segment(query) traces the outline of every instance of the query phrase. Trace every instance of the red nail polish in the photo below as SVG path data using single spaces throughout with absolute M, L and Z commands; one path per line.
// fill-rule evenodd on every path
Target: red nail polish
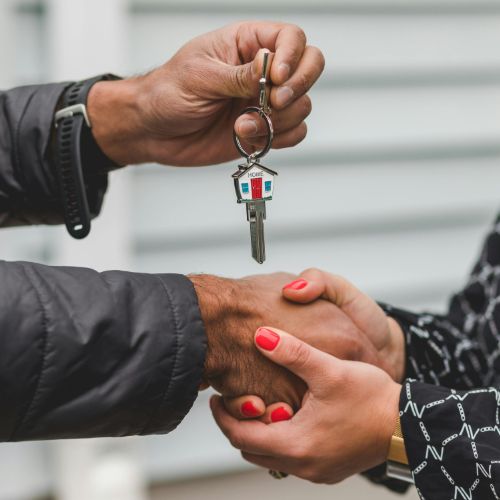
M 306 280 L 302 279 L 298 279 L 298 280 L 293 281 L 283 287 L 284 289 L 299 290 L 300 290 L 306 287 L 308 283 Z
M 272 331 L 265 328 L 259 328 L 255 340 L 257 345 L 263 349 L 270 351 L 274 350 L 278 344 L 280 339 L 279 335 Z
M 255 417 L 260 415 L 260 413 L 256 407 L 255 409 L 255 407 L 251 401 L 246 401 L 248 402 L 244 402 L 241 406 L 241 413 L 246 416 L 249 417 Z
M 274 410 L 271 414 L 271 421 L 274 422 L 289 420 L 291 417 L 290 413 L 283 407 L 278 407 L 278 408 Z

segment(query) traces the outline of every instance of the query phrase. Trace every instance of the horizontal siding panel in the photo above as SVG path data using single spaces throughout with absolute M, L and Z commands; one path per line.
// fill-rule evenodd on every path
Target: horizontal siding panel
M 426 145 L 430 144 L 476 142 L 487 140 L 496 140 L 500 145 L 500 85 L 490 85 L 480 89 L 463 87 L 455 88 L 400 88 L 351 90 L 347 89 L 332 91 L 321 89 L 313 92 L 313 114 L 309 120 L 310 128 L 309 136 L 301 147 L 311 151 L 317 148 L 328 148 L 332 150 L 400 147 L 406 145 Z
M 450 292 L 461 286 L 477 255 L 488 224 L 484 223 L 467 228 L 445 228 L 433 231 L 425 230 L 381 235 L 369 234 L 346 238 L 336 237 L 334 230 L 325 234 L 321 239 L 281 241 L 274 238 L 269 227 L 267 261 L 260 266 L 251 260 L 248 230 L 245 226 L 240 228 L 241 239 L 238 243 L 187 247 L 179 251 L 160 251 L 137 254 L 134 265 L 137 269 L 152 272 L 203 272 L 235 277 L 250 274 L 272 272 L 279 270 L 298 272 L 305 268 L 313 266 L 346 276 L 359 286 L 379 299 L 386 300 L 399 305 L 413 304 L 417 302 L 427 303 L 425 293 L 431 297 L 434 304 L 443 306 Z
M 338 230 L 355 235 L 357 231 L 365 231 L 367 221 L 371 221 L 377 230 L 383 231 L 385 226 L 392 224 L 401 229 L 401 222 L 408 218 L 414 226 L 421 218 L 426 225 L 439 222 L 455 224 L 458 216 L 473 221 L 490 213 L 492 217 L 500 203 L 500 158 L 488 159 L 396 163 L 355 166 L 306 165 L 280 168 L 276 183 L 275 199 L 268 203 L 268 227 L 286 234 L 314 233 L 315 228 L 328 228 L 334 232 Z M 135 203 L 132 225 L 136 241 L 158 238 L 163 241 L 202 241 L 233 234 L 247 224 L 243 206 L 237 204 L 230 174 L 236 169 L 237 161 L 233 165 L 192 169 L 179 169 L 152 167 L 136 171 L 133 184 Z M 271 153 L 266 164 L 273 166 Z
M 194 12 L 198 11 L 209 12 L 217 12 L 226 11 L 231 7 L 235 10 L 265 10 L 270 13 L 277 12 L 282 13 L 291 8 L 304 12 L 313 12 L 317 15 L 327 12 L 340 12 L 357 13 L 361 12 L 382 13 L 431 13 L 435 15 L 455 13 L 461 13 L 469 15 L 475 13 L 494 13 L 500 10 L 497 0 L 352 0 L 314 0 L 307 2 L 300 0 L 277 0 L 271 3 L 267 0 L 256 0 L 252 2 L 240 2 L 236 3 L 229 0 L 218 0 L 212 1 L 208 4 L 202 0 L 133 0 L 130 6 L 133 12 L 152 12 L 171 11 Z M 35 0 L 27 1 L 27 5 Z
M 326 75 L 333 78 L 337 75 L 347 74 L 362 77 L 368 72 L 385 71 L 394 74 L 401 72 L 441 72 L 447 69 L 451 71 L 462 69 L 481 72 L 493 68 L 500 69 L 500 3 L 498 13 L 466 16 L 458 15 L 437 16 L 430 13 L 418 16 L 401 13 L 397 15 L 384 14 L 378 15 L 362 14 L 352 15 L 325 11 L 320 17 L 314 10 L 294 14 L 294 6 L 287 7 L 286 13 L 280 11 L 279 20 L 298 24 L 307 32 L 309 43 L 319 46 L 323 51 L 327 60 Z M 183 44 L 193 37 L 241 19 L 268 19 L 269 15 L 264 8 L 260 14 L 249 9 L 247 14 L 241 6 L 232 14 L 233 3 L 221 12 L 210 13 L 210 9 L 185 13 L 169 10 L 168 6 L 161 12 L 135 12 L 131 18 L 129 51 L 131 70 L 140 71 L 164 62 Z

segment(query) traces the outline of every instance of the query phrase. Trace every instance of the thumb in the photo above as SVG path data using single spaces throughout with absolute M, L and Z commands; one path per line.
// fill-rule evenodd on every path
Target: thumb
M 223 89 L 222 93 L 227 97 L 234 98 L 240 98 L 249 99 L 258 97 L 259 81 L 261 75 L 264 57 L 264 53 L 269 52 L 269 49 L 260 49 L 253 60 L 249 63 L 238 65 L 226 65 L 222 75 L 222 83 Z
M 331 371 L 340 368 L 340 360 L 315 348 L 295 337 L 285 332 L 274 328 L 263 327 L 258 329 L 255 335 L 255 344 L 261 353 L 275 363 L 284 367 L 302 379 L 308 386 L 310 391 L 314 393 L 316 389 L 320 389 L 324 387 L 325 381 L 325 377 L 329 379 Z
M 285 285 L 282 289 L 282 293 L 285 298 L 293 302 L 305 304 L 312 302 L 323 296 L 326 288 L 325 277 L 324 278 L 325 273 L 317 269 L 309 269 L 300 273 L 300 278 L 293 281 Z

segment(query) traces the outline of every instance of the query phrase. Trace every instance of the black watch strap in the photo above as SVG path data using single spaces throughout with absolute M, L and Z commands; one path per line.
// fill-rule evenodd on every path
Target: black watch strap
M 91 226 L 91 217 L 87 195 L 88 176 L 103 175 L 108 171 L 117 167 L 101 150 L 93 137 L 86 108 L 87 98 L 90 90 L 95 83 L 102 81 L 120 79 L 114 75 L 108 74 L 75 83 L 68 87 L 62 99 L 62 105 L 55 115 L 56 139 L 56 169 L 65 224 L 70 235 L 80 240 L 89 234 Z

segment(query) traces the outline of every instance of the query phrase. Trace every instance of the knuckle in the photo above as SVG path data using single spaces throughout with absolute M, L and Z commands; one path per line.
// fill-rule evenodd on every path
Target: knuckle
M 310 352 L 306 345 L 300 341 L 296 340 L 298 341 L 292 343 L 288 348 L 288 354 L 289 365 L 297 369 L 300 369 L 307 365 L 310 359 Z
M 301 477 L 306 480 L 310 482 L 318 484 L 320 482 L 319 477 L 316 470 L 312 467 L 308 466 L 303 469 L 301 473 Z
M 290 446 L 289 449 L 289 456 L 294 460 L 300 463 L 306 462 L 309 458 L 310 454 L 308 446 L 302 443 L 298 443 Z
M 324 70 L 325 64 L 326 63 L 325 58 L 323 53 L 319 48 L 314 46 L 310 46 L 309 49 L 314 57 L 317 61 L 316 65 L 317 64 L 318 68 L 320 68 L 321 72 Z
M 296 139 L 295 145 L 301 142 L 306 137 L 307 133 L 307 125 L 304 121 L 300 126 L 299 132 Z
M 299 75 L 299 80 L 298 85 L 302 92 L 307 92 L 311 86 L 312 85 L 311 76 L 308 72 L 304 72 Z
M 335 365 L 335 368 L 328 371 L 328 379 L 332 382 L 330 387 L 334 386 L 342 388 L 345 390 L 345 388 L 351 385 L 351 381 L 349 376 L 350 372 L 349 370 L 345 368 L 345 363 L 340 363 Z
M 300 26 L 296 25 L 292 25 L 292 27 L 295 33 L 296 38 L 304 45 L 305 45 L 307 41 L 307 37 L 305 32 Z
M 315 275 L 324 273 L 324 271 L 318 268 L 314 267 L 310 267 L 306 269 L 305 269 L 302 274 L 313 274 Z
M 241 435 L 238 432 L 232 431 L 228 437 L 231 444 L 234 448 L 241 450 L 244 446 L 244 441 Z
M 232 78 L 234 87 L 236 88 L 241 95 L 245 94 L 247 90 L 245 68 L 242 67 L 232 73 Z
M 303 99 L 303 112 L 302 116 L 305 118 L 309 116 L 311 114 L 312 110 L 312 103 L 311 98 L 307 95 L 305 95 Z

